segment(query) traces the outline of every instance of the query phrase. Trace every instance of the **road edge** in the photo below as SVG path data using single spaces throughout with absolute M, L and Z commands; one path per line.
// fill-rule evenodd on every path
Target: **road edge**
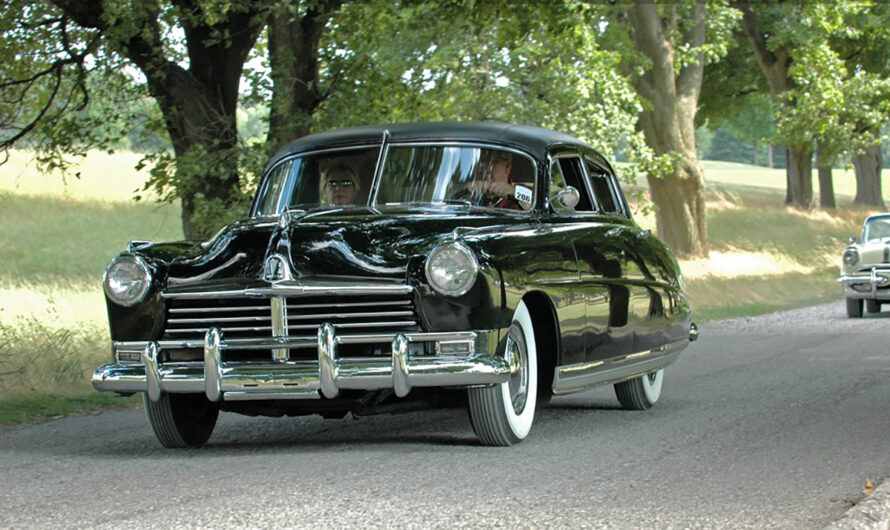
M 885 530 L 890 529 L 890 480 L 886 480 L 875 489 L 875 491 L 847 511 L 844 516 L 837 521 L 825 527 L 824 530 Z

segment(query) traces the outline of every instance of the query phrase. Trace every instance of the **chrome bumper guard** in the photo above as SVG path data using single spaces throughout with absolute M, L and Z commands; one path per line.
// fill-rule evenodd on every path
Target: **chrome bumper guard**
M 481 333 L 472 332 L 376 334 L 336 336 L 333 325 L 325 324 L 319 327 L 316 340 L 305 338 L 236 339 L 226 342 L 215 327 L 207 332 L 203 343 L 204 361 L 159 363 L 158 358 L 163 348 L 199 346 L 195 343 L 184 344 L 178 341 L 140 342 L 117 343 L 118 347 L 128 349 L 141 348 L 141 363 L 111 363 L 98 368 L 93 375 L 92 384 L 98 390 L 126 393 L 144 392 L 154 401 L 160 400 L 163 392 L 180 393 L 205 393 L 209 400 L 315 399 L 336 397 L 342 389 L 378 390 L 391 388 L 398 397 L 405 397 L 413 387 L 492 385 L 508 381 L 511 369 L 505 358 L 485 353 L 476 353 Z M 222 362 L 220 353 L 226 349 L 260 348 L 279 349 L 303 348 L 317 344 L 318 360 L 254 362 Z M 377 343 L 392 340 L 392 357 L 337 358 L 338 344 Z M 458 355 L 409 356 L 409 343 L 434 342 L 438 345 L 468 344 L 467 350 Z
M 851 298 L 875 298 L 890 299 L 890 289 L 885 293 L 879 293 L 877 288 L 890 286 L 890 269 L 873 267 L 868 272 L 846 275 L 842 275 L 837 281 L 845 286 L 845 295 Z M 862 286 L 860 289 L 855 286 Z

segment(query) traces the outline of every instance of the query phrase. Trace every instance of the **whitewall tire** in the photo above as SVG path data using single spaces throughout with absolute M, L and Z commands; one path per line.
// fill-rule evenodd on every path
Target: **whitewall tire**
M 531 316 L 524 302 L 520 302 L 514 313 L 512 322 L 505 345 L 504 355 L 511 368 L 510 380 L 492 387 L 468 389 L 469 416 L 475 433 L 484 445 L 505 446 L 515 444 L 526 438 L 532 427 L 537 406 L 538 388 L 538 373 L 537 348 Z
M 630 380 L 619 383 L 614 385 L 617 398 L 624 408 L 632 410 L 645 410 L 651 408 L 659 399 L 661 395 L 663 382 L 664 370 L 661 369 Z

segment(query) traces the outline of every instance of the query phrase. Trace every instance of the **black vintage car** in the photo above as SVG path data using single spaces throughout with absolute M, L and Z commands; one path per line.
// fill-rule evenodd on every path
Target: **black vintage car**
M 359 415 L 425 406 L 466 404 L 474 431 L 484 445 L 510 445 L 527 437 L 537 410 L 554 395 L 582 391 L 598 384 L 614 384 L 619 402 L 628 409 L 648 409 L 659 399 L 664 371 L 695 336 L 681 272 L 672 253 L 657 237 L 635 225 L 610 164 L 586 144 L 569 135 L 541 128 L 492 123 L 423 123 L 352 128 L 307 136 L 285 147 L 269 161 L 248 218 L 226 227 L 208 242 L 153 243 L 134 241 L 106 267 L 104 282 L 114 354 L 113 362 L 97 369 L 92 380 L 95 389 L 126 394 L 143 391 L 146 414 L 157 437 L 165 447 L 199 446 L 209 440 L 220 410 L 252 415 Z

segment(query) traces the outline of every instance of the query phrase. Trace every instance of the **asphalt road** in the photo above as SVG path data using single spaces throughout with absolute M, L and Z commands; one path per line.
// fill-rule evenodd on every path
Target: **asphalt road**
M 819 528 L 843 516 L 850 504 L 843 500 L 861 496 L 867 477 L 877 485 L 890 475 L 890 312 L 855 320 L 846 319 L 842 302 L 750 319 L 718 322 L 702 326 L 702 335 L 666 373 L 663 398 L 652 411 L 621 411 L 610 387 L 559 398 L 539 416 L 528 440 L 510 449 L 478 446 L 463 409 L 337 420 L 317 418 L 263 419 L 224 414 L 208 446 L 198 450 L 176 451 L 160 449 L 141 410 L 126 410 L 0 429 L 0 528 L 187 528 L 191 527 L 236 528 L 462 528 Z

